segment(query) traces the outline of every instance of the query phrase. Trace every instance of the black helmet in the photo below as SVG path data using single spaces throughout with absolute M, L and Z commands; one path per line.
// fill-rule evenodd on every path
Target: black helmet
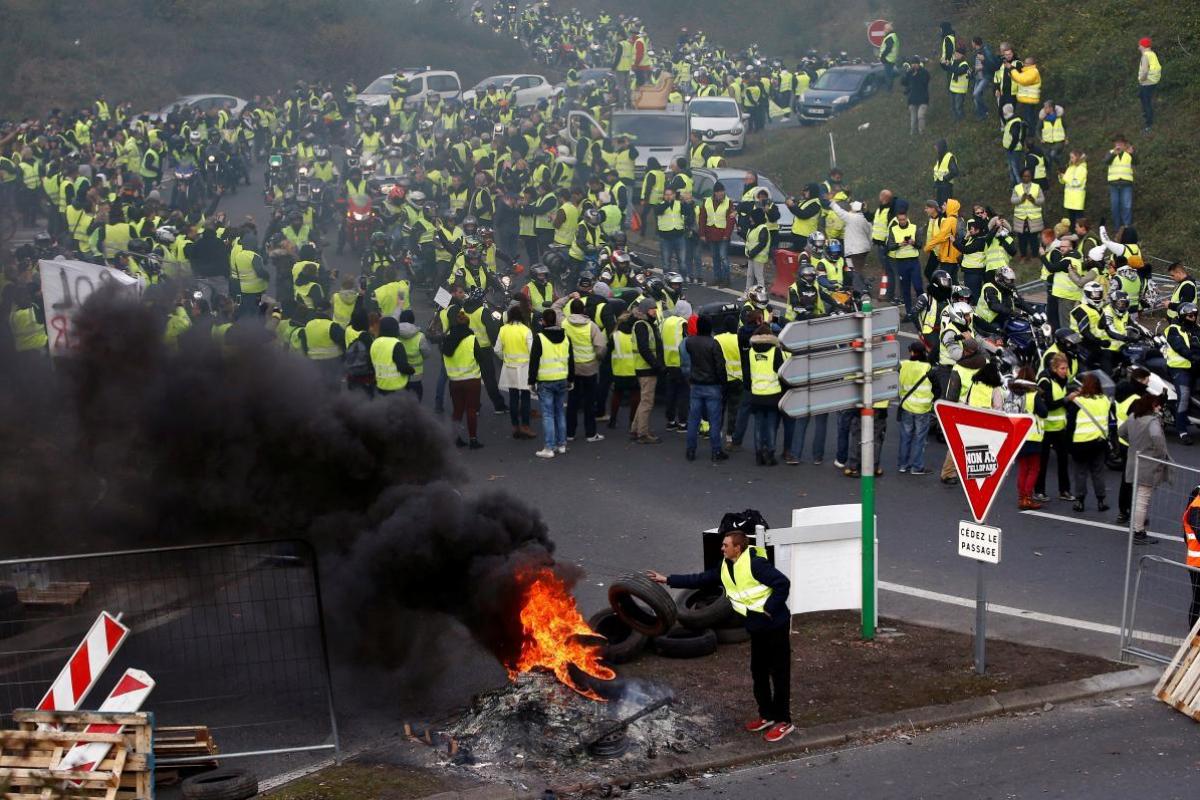
M 388 244 L 388 237 L 386 233 L 382 231 L 377 231 L 371 234 L 370 241 L 373 247 L 382 244 Z
M 539 279 L 546 280 L 549 276 L 549 269 L 543 264 L 538 264 L 533 266 L 531 271 L 532 275 L 535 279 Z
M 952 288 L 952 279 L 949 273 L 943 269 L 939 269 L 934 271 L 930 277 L 930 281 L 931 287 L 936 287 L 948 291 Z
M 627 237 L 624 231 L 617 231 L 606 236 L 608 243 L 614 248 L 624 249 L 627 245 Z
M 798 280 L 810 285 L 814 284 L 818 277 L 816 268 L 810 264 L 806 264 L 798 270 Z
M 1068 328 L 1058 328 L 1054 333 L 1054 340 L 1056 344 L 1062 352 L 1073 354 L 1082 341 L 1082 337 L 1077 333 Z
M 1187 302 L 1180 305 L 1178 311 L 1179 318 L 1187 319 L 1193 322 L 1197 322 L 1197 317 L 1200 312 L 1200 308 L 1194 303 Z
M 1009 266 L 1004 266 L 997 270 L 993 280 L 999 287 L 1011 290 L 1016 288 L 1016 272 Z
M 1124 313 L 1129 309 L 1130 303 L 1130 299 L 1128 293 L 1119 289 L 1113 291 L 1110 296 L 1110 303 L 1119 313 Z
M 578 281 L 578 288 L 583 289 L 589 289 L 593 287 L 595 282 L 595 276 L 589 271 L 585 271 L 580 274 Z
M 583 221 L 587 224 L 593 226 L 599 225 L 600 221 L 600 215 L 598 210 L 593 207 L 588 207 L 583 213 Z

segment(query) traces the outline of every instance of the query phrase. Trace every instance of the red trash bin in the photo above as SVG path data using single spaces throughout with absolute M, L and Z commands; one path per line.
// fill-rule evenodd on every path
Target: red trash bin
M 780 249 L 775 252 L 775 275 L 774 280 L 770 287 L 769 293 L 774 296 L 786 300 L 789 294 L 789 288 L 794 283 L 798 266 L 798 253 L 788 250 Z

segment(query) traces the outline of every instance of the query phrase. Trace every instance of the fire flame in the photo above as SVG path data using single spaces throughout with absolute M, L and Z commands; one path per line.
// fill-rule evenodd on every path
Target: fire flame
M 523 638 L 520 655 L 515 664 L 508 667 L 510 680 L 518 675 L 539 668 L 553 672 L 558 680 L 575 691 L 591 699 L 604 702 L 594 691 L 574 683 L 569 670 L 570 665 L 591 676 L 602 680 L 613 680 L 615 673 L 601 663 L 601 646 L 595 643 L 596 636 L 580 613 L 566 585 L 548 568 L 540 568 L 529 577 L 519 618 L 523 629 Z

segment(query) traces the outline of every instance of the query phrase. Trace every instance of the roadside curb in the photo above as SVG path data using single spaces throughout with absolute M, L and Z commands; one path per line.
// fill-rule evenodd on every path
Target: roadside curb
M 1047 703 L 1056 704 L 1151 685 L 1159 679 L 1161 672 L 1157 667 L 1141 666 L 1134 668 L 1046 686 L 1007 692 L 942 705 L 928 706 L 822 725 L 797 732 L 778 746 L 763 745 L 759 740 L 723 744 L 684 756 L 660 758 L 661 766 L 640 771 L 635 775 L 614 774 L 609 780 L 553 786 L 554 791 L 563 796 L 609 786 L 622 786 L 633 783 L 644 784 L 667 779 L 682 779 L 692 774 L 774 761 L 898 731 L 958 723 L 1000 715 L 1043 708 Z M 446 792 L 428 796 L 420 800 L 540 800 L 543 791 L 519 791 L 507 785 L 488 785 L 461 792 Z

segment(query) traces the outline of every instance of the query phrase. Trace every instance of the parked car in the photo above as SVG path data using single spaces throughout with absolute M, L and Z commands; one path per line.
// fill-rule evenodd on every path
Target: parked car
M 559 132 L 560 137 L 573 148 L 577 141 L 577 133 L 582 130 L 587 131 L 589 136 L 614 137 L 627 134 L 637 149 L 636 174 L 640 180 L 649 158 L 653 157 L 665 166 L 675 159 L 689 156 L 689 124 L 687 114 L 681 111 L 625 110 L 612 112 L 611 127 L 603 125 L 585 111 L 573 111 L 568 114 L 568 126 Z
M 418 69 L 405 69 L 401 72 L 409 78 L 409 92 L 406 103 L 416 103 L 422 101 L 431 93 L 439 94 L 443 99 L 458 99 L 461 95 L 461 84 L 458 74 L 453 71 Z M 381 76 L 373 81 L 358 94 L 359 105 L 372 108 L 386 105 L 390 97 L 390 92 L 394 73 L 389 73 Z
M 747 172 L 755 172 L 758 177 L 758 184 L 769 192 L 770 199 L 780 211 L 780 242 L 790 242 L 793 216 L 786 204 L 786 195 L 773 180 L 752 168 L 699 168 L 691 170 L 694 183 L 693 194 L 697 203 L 711 196 L 715 183 L 720 182 L 724 185 L 728 197 L 736 204 L 741 200 L 745 190 L 745 176 Z M 744 245 L 743 238 L 735 230 L 730 245 L 741 249 Z
M 799 97 L 798 105 L 801 122 L 817 122 L 827 120 L 873 95 L 884 86 L 884 70 L 881 64 L 834 66 L 827 70 Z
M 237 117 L 247 104 L 246 100 L 234 96 L 221 94 L 195 94 L 182 96 L 167 104 L 159 111 L 149 115 L 152 120 L 163 121 L 175 108 L 193 108 L 198 109 L 206 113 L 224 108 L 228 110 L 232 116 Z
M 492 76 L 482 80 L 472 88 L 462 93 L 462 98 L 465 103 L 473 102 L 477 96 L 485 94 L 488 87 L 492 86 L 505 91 L 511 87 L 514 93 L 515 103 L 518 107 L 535 105 L 542 100 L 548 100 L 556 96 L 562 89 L 549 83 L 545 77 L 532 74 L 510 74 Z
M 691 99 L 686 106 L 691 130 L 700 132 L 703 141 L 711 143 L 719 142 L 725 144 L 727 153 L 739 152 L 743 150 L 745 142 L 746 122 L 749 116 L 742 111 L 738 102 L 730 97 L 705 97 Z

